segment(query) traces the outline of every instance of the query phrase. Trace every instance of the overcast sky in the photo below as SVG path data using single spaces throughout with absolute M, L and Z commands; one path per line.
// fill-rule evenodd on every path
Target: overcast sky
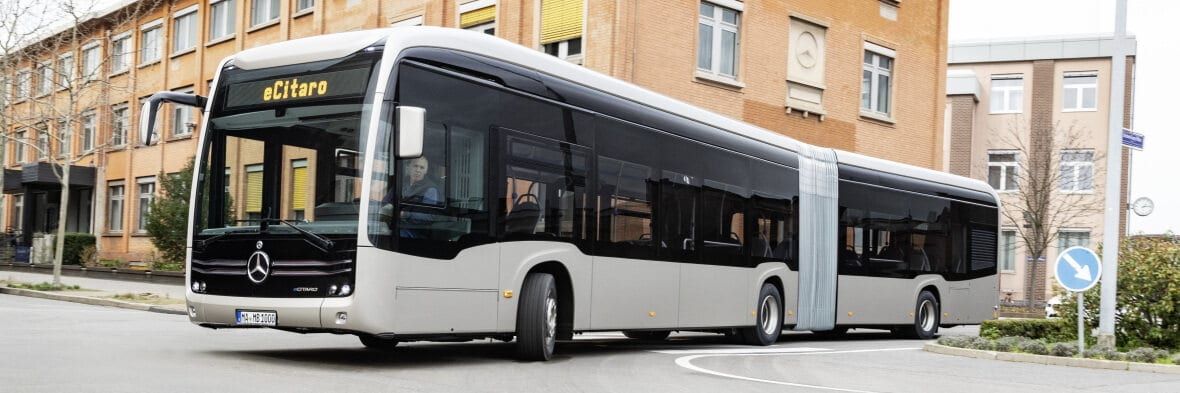
M 1133 127 L 1135 131 L 1145 135 L 1145 150 L 1132 153 L 1132 182 L 1130 200 L 1145 196 L 1154 200 L 1155 210 L 1151 215 L 1142 218 L 1130 213 L 1130 229 L 1132 233 L 1160 233 L 1180 230 L 1180 149 L 1180 138 L 1177 134 L 1175 98 L 1180 86 L 1173 70 L 1180 61 L 1180 47 L 1175 40 L 1180 32 L 1180 0 L 1128 0 L 1127 30 L 1137 41 Z M 982 39 L 1084 34 L 1089 33 L 1113 33 L 1115 21 L 1115 0 L 951 0 L 949 33 L 951 42 Z

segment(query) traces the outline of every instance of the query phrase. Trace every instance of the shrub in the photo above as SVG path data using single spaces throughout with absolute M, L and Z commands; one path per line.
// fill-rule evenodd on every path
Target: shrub
M 95 246 L 92 245 L 83 247 L 80 253 L 79 257 L 79 261 L 82 266 L 89 267 L 99 267 L 99 260 L 97 250 Z
M 1180 348 L 1180 289 L 1177 285 L 1180 281 L 1180 242 L 1174 242 L 1174 237 L 1168 236 L 1154 237 L 1132 236 L 1120 242 L 1118 273 L 1118 284 L 1115 309 L 1116 315 L 1115 335 L 1119 345 L 1125 348 L 1148 346 L 1159 348 Z M 1101 291 L 1101 283 L 1087 293 L 1086 310 L 1087 330 L 1098 326 L 1100 301 L 1093 301 Z M 1071 297 L 1064 300 L 1060 308 L 1063 320 L 1076 320 L 1077 308 L 1076 298 Z
M 1049 354 L 1054 356 L 1063 357 L 1072 357 L 1078 354 L 1078 348 L 1076 343 L 1059 342 L 1052 344 L 1049 348 Z
M 94 247 L 96 242 L 95 236 L 87 233 L 66 233 L 64 240 L 62 265 L 77 265 L 81 264 L 83 251 L 87 247 Z
M 1126 360 L 1135 362 L 1152 363 L 1158 358 L 1158 354 L 1154 348 L 1146 347 L 1141 347 L 1132 350 L 1126 353 Z
M 1064 319 L 1009 319 L 1005 320 L 984 320 L 980 329 L 980 336 L 995 339 L 1008 336 L 1021 337 L 1051 341 L 1065 341 L 1076 340 L 1076 322 Z
M 937 340 L 938 344 L 951 347 L 964 348 L 968 346 L 972 342 L 972 337 L 964 336 L 942 336 Z
M 1018 344 L 1017 347 L 1021 352 L 1040 355 L 1044 355 L 1048 354 L 1048 350 L 1046 346 L 1043 342 L 1036 340 L 1027 340 Z
M 1086 358 L 1090 358 L 1112 360 L 1123 360 L 1123 354 L 1119 352 L 1114 348 L 1109 346 L 1099 345 L 1085 350 L 1082 355 Z
M 993 346 L 991 340 L 983 337 L 974 337 L 968 345 L 968 348 L 978 350 L 993 350 Z
M 1172 363 L 1176 365 L 1180 365 L 1180 353 L 1177 353 L 1173 355 L 1170 357 Z
M 1008 336 L 997 339 L 994 344 L 995 351 L 1010 352 L 1014 349 L 1021 343 L 1029 339 L 1024 337 L 1012 336 Z

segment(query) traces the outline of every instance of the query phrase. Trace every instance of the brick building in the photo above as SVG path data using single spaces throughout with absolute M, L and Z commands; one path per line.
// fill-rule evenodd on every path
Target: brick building
M 945 168 L 948 158 L 942 127 L 946 87 L 945 70 L 948 0 L 903 2 L 892 0 L 833 2 L 790 0 L 623 1 L 609 0 L 124 0 L 45 41 L 61 41 L 57 46 L 29 45 L 15 65 L 5 70 L 4 114 L 23 113 L 2 124 L 9 134 L 28 143 L 7 145 L 4 226 L 31 232 L 56 228 L 55 206 L 61 187 L 37 165 L 26 144 L 38 145 L 43 134 L 49 151 L 65 150 L 79 174 L 71 179 L 68 230 L 96 233 L 102 257 L 135 261 L 150 258 L 152 247 L 140 224 L 147 205 L 158 193 L 156 175 L 178 172 L 195 151 L 198 112 L 171 108 L 158 130 L 160 144 L 141 148 L 135 135 L 140 100 L 161 89 L 205 94 L 221 59 L 246 48 L 305 36 L 388 26 L 429 25 L 477 30 L 540 50 L 669 96 L 812 143 L 930 168 Z M 64 80 L 51 72 L 40 74 L 41 68 L 67 69 L 77 82 L 70 89 L 33 92 L 42 79 Z M 70 116 L 37 114 L 40 101 L 61 101 L 75 91 L 87 100 L 65 110 Z
M 1106 155 L 1112 153 L 1107 138 L 1109 130 L 1113 38 L 1109 35 L 954 43 L 950 45 L 946 109 L 948 153 L 947 172 L 988 181 L 1001 195 L 1004 210 L 1000 241 L 1001 298 L 1008 304 L 1042 304 L 1056 294 L 1056 283 L 1050 268 L 1059 251 L 1072 246 L 1085 246 L 1096 250 L 1103 237 L 1103 207 L 1105 192 Z M 1123 126 L 1131 128 L 1135 40 L 1128 37 L 1129 55 L 1127 59 Z M 1127 149 L 1115 145 L 1113 154 L 1123 154 L 1124 167 L 1120 194 L 1126 206 L 1127 184 Z M 1032 236 L 1037 225 L 1044 225 L 1048 236 L 1038 240 Z M 1118 234 L 1126 234 L 1126 210 L 1122 210 Z M 1037 242 L 1046 246 L 1039 258 L 1034 257 Z M 1038 191 L 1037 179 L 1044 183 L 1044 192 Z

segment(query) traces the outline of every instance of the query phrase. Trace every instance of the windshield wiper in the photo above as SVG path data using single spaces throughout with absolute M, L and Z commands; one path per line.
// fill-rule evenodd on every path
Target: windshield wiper
M 219 240 L 227 236 L 232 234 L 251 233 L 257 233 L 258 231 L 251 229 L 240 229 L 238 230 L 234 230 L 223 232 L 205 239 L 197 241 L 193 248 L 195 248 L 202 252 L 204 251 L 206 247 Z
M 282 223 L 302 234 L 307 241 L 325 253 L 330 253 L 335 243 L 330 239 L 324 236 L 300 228 L 290 221 L 276 218 L 265 218 L 260 220 L 260 231 L 265 232 L 267 228 L 266 224 L 273 223 Z

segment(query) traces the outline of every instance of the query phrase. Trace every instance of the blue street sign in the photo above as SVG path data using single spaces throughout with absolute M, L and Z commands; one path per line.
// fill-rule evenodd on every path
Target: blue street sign
M 1101 263 L 1099 258 L 1094 252 L 1087 248 L 1075 245 L 1061 252 L 1056 260 L 1054 269 L 1058 283 L 1067 290 L 1074 292 L 1081 292 L 1090 289 L 1098 282 L 1101 275 Z
M 1131 148 L 1139 150 L 1143 150 L 1144 146 L 1144 140 L 1145 138 L 1143 134 L 1133 132 L 1133 131 L 1123 128 L 1122 131 L 1122 145 Z

